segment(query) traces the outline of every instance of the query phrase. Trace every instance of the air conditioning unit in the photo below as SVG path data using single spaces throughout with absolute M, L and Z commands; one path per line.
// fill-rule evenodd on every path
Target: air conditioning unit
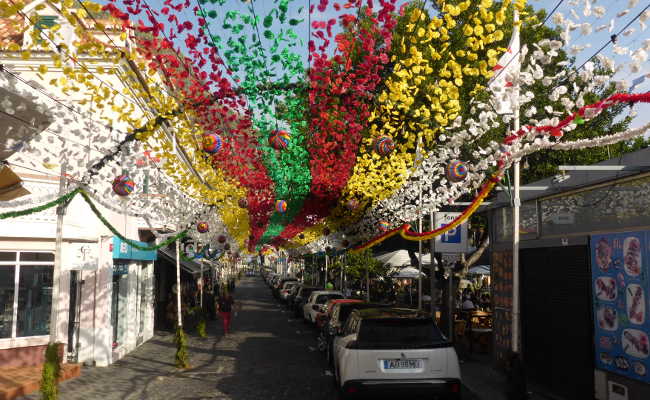
M 622 385 L 616 382 L 608 381 L 608 400 L 628 400 L 628 390 L 627 386 Z

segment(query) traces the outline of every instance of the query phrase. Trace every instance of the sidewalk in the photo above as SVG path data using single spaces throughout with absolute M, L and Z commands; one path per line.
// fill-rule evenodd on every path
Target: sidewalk
M 458 353 L 461 360 L 461 375 L 463 384 L 476 400 L 507 400 L 506 394 L 508 386 L 507 377 L 503 372 L 494 368 L 490 354 L 479 354 L 481 353 L 465 354 L 461 349 Z M 544 389 L 528 381 L 529 400 L 563 400 L 563 399 L 544 393 Z

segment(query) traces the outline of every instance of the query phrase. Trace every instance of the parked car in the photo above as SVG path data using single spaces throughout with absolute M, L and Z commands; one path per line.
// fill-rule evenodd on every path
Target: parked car
M 311 286 L 305 286 L 303 285 L 297 292 L 292 302 L 291 306 L 296 318 L 304 317 L 303 307 L 305 303 L 309 298 L 312 292 L 317 290 L 321 290 L 323 289 Z
M 287 298 L 293 287 L 299 285 L 299 281 L 287 281 L 279 291 L 279 297 L 281 301 L 286 302 Z
M 428 314 L 416 310 L 393 308 L 371 308 L 362 310 L 354 310 L 348 319 L 341 334 L 334 339 L 334 373 L 342 397 L 380 393 L 384 395 L 434 397 L 446 399 L 460 399 L 460 370 L 457 355 L 452 345 L 443 335 Z
M 337 303 L 333 304 L 327 324 L 323 328 L 321 332 L 325 348 L 326 356 L 329 365 L 333 365 L 333 341 L 342 331 L 343 327 L 352 311 L 371 308 L 387 308 L 392 306 L 388 304 L 372 303 L 357 301 L 356 302 L 352 301 L 345 302 L 341 301 L 337 301 Z
M 273 296 L 277 299 L 281 298 L 280 297 L 280 292 L 284 287 L 285 283 L 290 281 L 297 282 L 297 278 L 292 278 L 284 277 L 282 278 L 277 280 L 272 289 Z
M 304 320 L 315 323 L 316 319 L 316 315 L 323 310 L 323 306 L 327 303 L 326 302 L 332 299 L 340 299 L 344 298 L 343 294 L 339 291 L 325 290 L 321 290 L 312 292 L 309 298 L 303 307 L 303 316 Z
M 316 326 L 319 330 L 323 328 L 329 321 L 334 305 L 341 303 L 362 303 L 363 300 L 356 299 L 348 299 L 342 298 L 344 299 L 330 299 L 322 308 L 321 312 L 317 313 L 315 322 Z

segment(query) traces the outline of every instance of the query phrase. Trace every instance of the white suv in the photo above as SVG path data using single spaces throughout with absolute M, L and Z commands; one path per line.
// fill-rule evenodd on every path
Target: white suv
M 394 393 L 397 397 L 403 397 L 405 393 L 432 399 L 460 399 L 460 370 L 457 355 L 452 345 L 440 332 L 429 315 L 416 310 L 393 308 L 373 308 L 353 311 L 349 317 L 341 334 L 335 338 L 333 345 L 335 375 L 342 397 L 379 393 L 386 396 Z
M 321 290 L 312 292 L 309 298 L 303 307 L 303 318 L 307 321 L 315 323 L 316 319 L 316 315 L 323 310 L 323 306 L 330 300 L 335 299 L 340 299 L 344 298 L 343 294 L 339 291 L 327 290 Z

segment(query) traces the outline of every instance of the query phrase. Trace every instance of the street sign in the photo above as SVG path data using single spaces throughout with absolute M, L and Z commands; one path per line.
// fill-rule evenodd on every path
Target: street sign
M 98 258 L 98 247 L 97 243 L 69 243 L 65 252 L 65 258 L 62 267 L 63 270 L 97 270 L 99 265 Z
M 435 246 L 436 252 L 449 253 L 463 253 L 467 251 L 467 223 L 464 223 L 448 231 L 443 234 L 436 237 Z M 454 221 L 461 213 L 455 212 L 435 212 L 435 228 L 437 229 L 446 225 Z

